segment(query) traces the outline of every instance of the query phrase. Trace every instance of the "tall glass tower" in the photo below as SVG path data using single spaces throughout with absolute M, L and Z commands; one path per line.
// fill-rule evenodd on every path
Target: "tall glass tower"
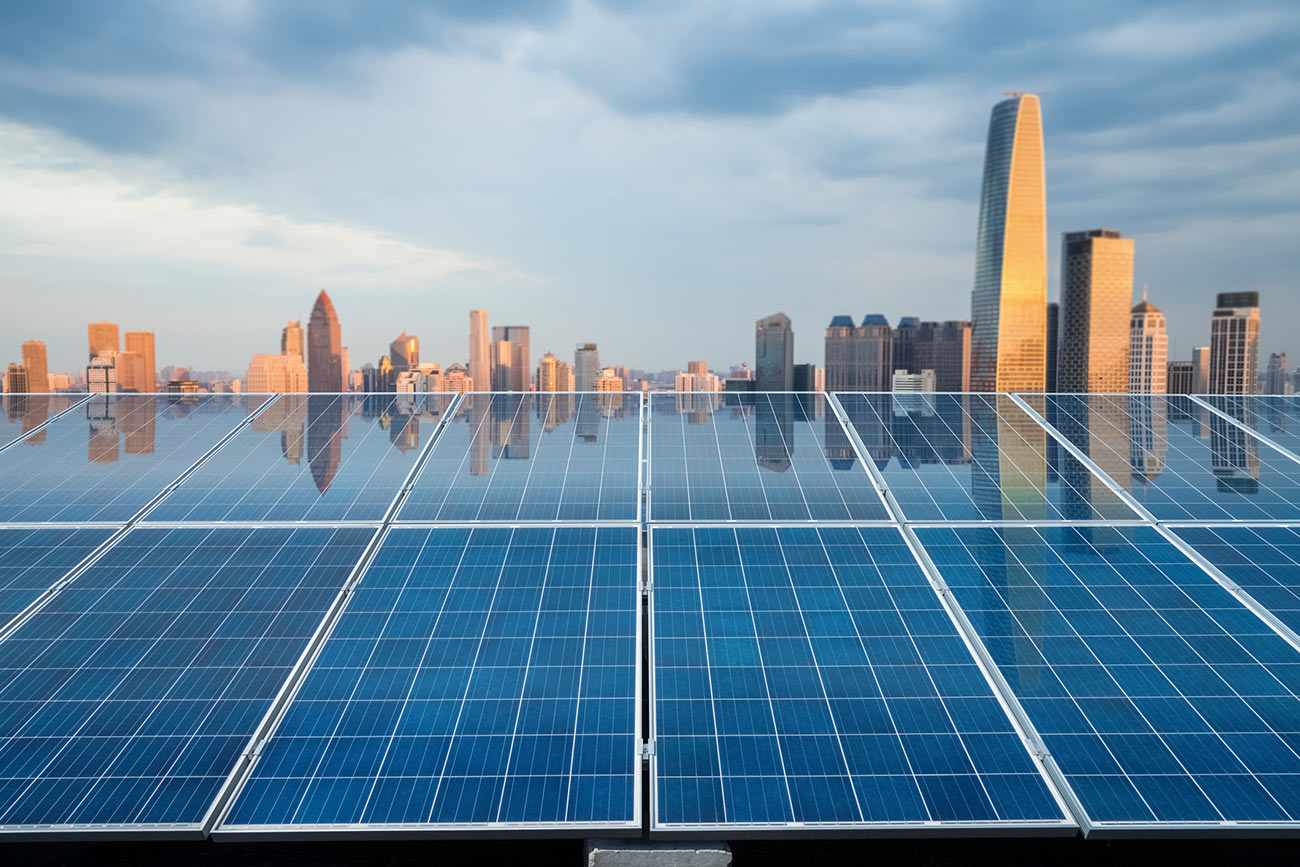
M 992 109 L 986 149 L 977 239 L 976 272 L 972 301 L 971 388 L 978 391 L 1043 391 L 1046 383 L 1046 239 L 1044 166 L 1040 103 L 1034 94 L 1019 94 L 999 103 Z
M 320 291 L 309 320 L 307 334 L 308 366 L 308 387 L 311 392 L 339 393 L 343 391 L 342 372 L 342 353 L 340 324 L 331 300 L 325 291 Z

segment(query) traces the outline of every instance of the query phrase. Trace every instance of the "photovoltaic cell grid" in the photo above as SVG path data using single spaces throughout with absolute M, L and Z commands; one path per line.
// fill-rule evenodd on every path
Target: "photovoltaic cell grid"
M 1243 423 L 1272 443 L 1290 451 L 1294 454 L 1300 454 L 1300 403 L 1295 396 L 1269 395 L 1212 395 L 1199 398 L 1218 410 Z
M 27 443 L 32 446 L 39 445 L 45 440 L 37 428 L 85 397 L 85 395 L 48 395 L 6 394 L 0 397 L 0 448 L 25 436 L 31 436 Z
M 562 826 L 573 828 L 638 827 L 637 797 L 638 535 L 636 527 L 392 528 L 282 718 L 222 826 L 224 831 L 503 828 Z
M 1151 527 L 966 528 L 918 528 L 917 534 L 1096 828 L 1294 824 L 1300 813 L 1300 654 Z
M 1300 632 L 1300 529 L 1285 526 L 1229 527 L 1212 527 L 1177 528 L 1173 531 L 1292 630 Z
M 635 521 L 639 513 L 640 393 L 543 393 L 539 394 L 465 394 L 453 413 L 399 512 L 398 520 L 440 522 L 497 521 Z
M 0 628 L 8 623 L 113 534 L 110 529 L 62 528 L 6 528 L 0 525 Z
M 653 521 L 732 521 L 887 520 L 887 510 L 823 395 L 698 393 L 651 396 L 651 509 Z
M 383 517 L 415 463 L 425 439 L 432 435 L 451 401 L 452 395 L 281 395 L 150 513 L 149 521 L 377 521 Z
M 1079 520 L 1132 520 L 1138 517 L 1104 482 L 1058 446 L 1047 431 L 1007 395 L 934 393 L 909 395 L 837 394 L 850 422 L 908 521 L 977 520 L 1006 521 Z M 1029 405 L 1041 404 L 1041 397 L 1028 396 Z
M 0 830 L 135 827 L 198 830 L 255 731 L 375 531 L 355 529 L 134 529 L 0 643 Z
M 902 536 L 896 528 L 656 528 L 652 529 L 653 590 L 655 828 L 907 827 L 1072 828 Z
M 260 396 L 214 395 L 105 395 L 96 397 L 33 434 L 31 443 L 23 441 L 0 452 L 0 522 L 126 522 L 243 420 L 266 399 Z
M 1158 520 L 1176 521 L 1271 520 L 1300 520 L 1300 465 L 1223 417 L 1183 396 L 1057 395 L 1046 397 L 1046 418 L 1122 486 Z

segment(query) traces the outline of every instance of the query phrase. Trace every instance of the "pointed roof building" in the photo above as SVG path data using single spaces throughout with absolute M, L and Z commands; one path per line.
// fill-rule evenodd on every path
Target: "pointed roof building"
M 343 391 L 342 372 L 342 352 L 340 324 L 331 300 L 325 291 L 320 291 L 310 317 L 307 336 L 308 354 L 308 391 L 336 393 Z

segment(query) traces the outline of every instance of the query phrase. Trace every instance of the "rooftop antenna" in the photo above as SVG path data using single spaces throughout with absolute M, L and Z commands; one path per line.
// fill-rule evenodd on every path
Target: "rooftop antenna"
M 1144 283 L 1143 286 L 1143 294 L 1142 298 L 1143 302 L 1147 302 L 1148 288 L 1148 284 Z
M 1016 91 L 1004 91 L 1003 96 L 1007 97 L 1018 98 L 1023 95 L 1022 92 Z

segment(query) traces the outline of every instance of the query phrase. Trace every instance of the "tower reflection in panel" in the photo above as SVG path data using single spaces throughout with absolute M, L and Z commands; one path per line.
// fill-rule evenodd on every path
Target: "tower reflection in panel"
M 1201 398 L 1212 406 L 1246 425 L 1272 442 L 1300 456 L 1300 399 L 1294 396 L 1272 395 L 1211 395 Z
M 691 392 L 651 397 L 651 507 L 653 520 L 885 520 L 889 515 L 833 414 L 827 412 L 824 394 L 759 393 L 755 394 Z
M 1048 417 L 1067 439 L 1086 452 L 1116 481 L 1128 476 L 1125 486 L 1158 520 L 1291 520 L 1300 518 L 1300 465 L 1242 428 L 1183 396 L 1054 395 L 1045 397 Z
M 95 395 L 85 404 L 49 424 L 33 436 L 45 438 L 30 449 L 19 443 L 0 452 L 0 520 L 27 522 L 121 522 L 130 519 L 265 400 L 262 396 L 214 395 Z
M 1175 822 L 1211 827 L 1229 823 L 1300 826 L 1300 654 L 1152 527 L 917 528 L 917 536 L 1002 673 L 1097 830 L 1147 828 Z
M 312 521 L 381 520 L 413 466 L 427 437 L 432 435 L 451 401 L 451 395 L 378 394 L 364 395 L 282 395 L 165 499 L 149 514 L 150 521 Z
M 837 394 L 852 425 L 909 520 L 1129 520 L 1138 517 L 1107 485 L 1061 449 L 1048 450 L 1050 437 L 1046 430 L 1007 395 L 931 393 L 902 395 L 880 394 Z M 1042 410 L 1041 400 L 1030 397 L 1030 405 Z
M 671 528 L 652 529 L 653 591 L 655 829 L 770 828 L 993 827 L 1047 830 L 1071 826 L 897 528 Z
M 73 396 L 42 394 L 5 394 L 0 399 L 0 447 L 27 435 L 26 445 L 38 445 L 44 442 L 45 432 L 35 430 L 54 416 L 70 407 L 74 401 L 82 399 L 82 395 Z
M 638 532 L 635 527 L 521 527 L 517 528 L 400 528 L 390 531 L 265 748 L 222 827 L 229 832 L 282 829 L 308 832 L 373 828 L 526 825 L 566 829 L 636 827 L 637 706 Z
M 464 395 L 416 480 L 398 516 L 405 521 L 636 521 L 639 511 L 640 394 L 606 393 L 473 394 Z
M 1175 532 L 1291 629 L 1300 632 L 1300 529 L 1286 526 L 1264 526 L 1246 527 L 1210 526 L 1189 528 L 1177 528 Z

